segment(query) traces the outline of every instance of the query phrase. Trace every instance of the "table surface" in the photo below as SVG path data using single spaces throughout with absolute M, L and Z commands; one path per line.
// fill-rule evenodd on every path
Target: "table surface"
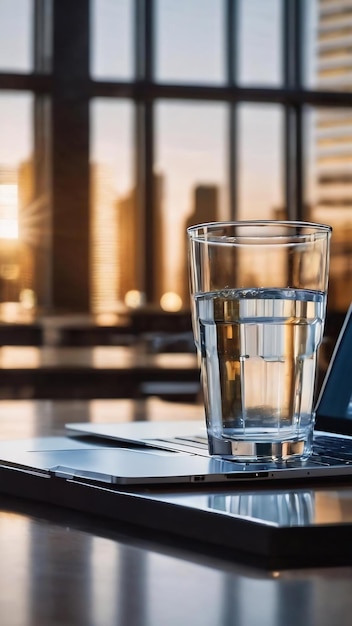
M 191 549 L 179 542 L 173 544 L 117 524 L 108 526 L 97 518 L 93 519 L 57 508 L 0 496 L 0 624 L 6 626 L 111 625 L 136 626 L 177 626 L 190 624 L 194 626 L 251 625 L 271 626 L 352 624 L 352 567 L 333 567 L 272 571 L 245 565 Z M 202 417 L 203 411 L 200 405 L 174 404 L 152 398 L 138 402 L 130 400 L 55 401 L 0 401 L 0 439 L 6 439 L 63 433 L 64 423 L 71 421 L 113 422 L 140 419 L 160 420 L 197 419 Z
M 92 369 L 115 370 L 124 369 L 150 369 L 154 368 L 167 370 L 198 369 L 197 355 L 193 353 L 151 353 L 138 346 L 99 346 L 91 347 L 31 346 L 1 346 L 0 351 L 0 370 L 6 370 L 69 369 L 74 370 L 78 368 L 87 370 Z
M 187 401 L 199 391 L 199 369 L 196 353 L 151 353 L 143 345 L 122 346 L 69 347 L 55 346 L 0 346 L 0 372 L 1 380 L 0 399 L 61 399 L 71 398 L 89 399 L 98 397 L 103 398 L 134 398 L 152 393 L 179 394 L 183 392 L 189 394 Z

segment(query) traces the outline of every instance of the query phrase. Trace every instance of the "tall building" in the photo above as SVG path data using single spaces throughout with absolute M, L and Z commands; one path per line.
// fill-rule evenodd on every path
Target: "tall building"
M 192 225 L 208 222 L 218 221 L 219 217 L 218 194 L 218 188 L 214 185 L 199 185 L 194 188 L 193 206 L 193 210 L 187 219 L 185 227 L 185 230 Z M 183 255 L 184 263 L 182 270 L 182 278 L 179 290 L 182 299 L 183 305 L 186 308 L 189 304 L 189 286 L 188 271 L 187 248 L 187 238 L 185 235 L 184 246 L 185 250 Z
M 334 230 L 332 240 L 330 282 L 330 299 L 334 304 L 334 308 L 345 309 L 349 304 L 352 298 L 352 216 L 352 111 L 345 109 L 322 109 L 317 112 L 316 135 L 316 186 L 317 196 L 316 205 L 312 210 L 311 218 L 317 221 L 330 223 Z M 352 0 L 320 0 L 318 9 L 317 58 L 317 76 L 318 88 L 325 90 L 352 91 Z
M 136 193 L 134 189 L 124 197 L 118 200 L 116 205 L 118 232 L 118 297 L 121 302 L 125 302 L 126 294 L 134 292 L 136 295 L 136 304 L 137 302 L 138 294 L 141 290 L 138 273 L 138 250 L 141 244 L 139 237 L 141 236 L 137 211 Z
M 143 231 L 144 227 L 141 221 L 136 190 L 132 189 L 125 197 L 118 200 L 117 205 L 118 245 L 118 294 L 120 302 L 126 302 L 126 295 L 132 293 L 136 295 L 136 304 L 143 302 L 144 294 L 143 275 L 141 271 L 141 260 L 145 257 L 144 248 Z M 163 175 L 154 175 L 154 194 L 155 200 L 153 204 L 152 229 L 150 246 L 152 246 L 151 256 L 153 260 L 153 272 L 156 279 L 156 292 L 153 297 L 158 304 L 163 293 L 164 280 L 163 259 L 164 251 L 162 227 Z
M 114 174 L 110 166 L 105 164 L 91 164 L 91 294 L 92 312 L 107 311 L 113 311 L 118 305 L 118 268 L 119 256 L 117 244 L 118 229 L 116 211 L 116 191 L 114 185 Z
M 317 206 L 319 213 L 327 209 L 329 215 L 338 222 L 345 220 L 348 209 L 352 209 L 352 114 L 351 110 L 329 109 L 318 110 L 316 131 L 317 165 L 317 189 L 318 193 Z M 352 48 L 351 44 L 352 30 L 352 0 L 320 0 L 319 11 L 317 53 L 318 64 L 317 69 L 318 87 L 324 90 L 352 91 Z
M 20 164 L 18 170 L 18 229 L 19 239 L 26 248 L 26 256 L 28 260 L 24 268 L 25 282 L 28 297 L 37 303 L 40 308 L 47 308 L 50 304 L 50 256 L 51 234 L 51 217 L 49 193 L 43 190 L 38 194 L 35 184 L 34 159 L 28 159 Z

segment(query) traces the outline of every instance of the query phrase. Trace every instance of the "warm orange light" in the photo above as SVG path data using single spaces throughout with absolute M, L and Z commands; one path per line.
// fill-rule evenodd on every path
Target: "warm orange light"
M 182 301 L 181 297 L 177 294 L 173 292 L 167 292 L 163 294 L 160 300 L 160 304 L 162 309 L 166 311 L 172 312 L 179 311 L 182 307 Z
M 125 298 L 125 303 L 128 307 L 133 308 L 137 308 L 143 305 L 144 303 L 144 294 L 141 292 L 137 290 L 131 290 L 126 293 Z
M 16 219 L 0 219 L 0 238 L 5 239 L 18 239 L 18 220 Z
M 18 239 L 18 185 L 11 183 L 4 183 L 0 185 L 0 238 L 7 239 Z

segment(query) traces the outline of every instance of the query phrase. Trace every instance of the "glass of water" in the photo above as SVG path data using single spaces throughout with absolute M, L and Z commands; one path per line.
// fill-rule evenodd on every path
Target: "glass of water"
M 313 406 L 316 376 L 317 352 L 323 336 L 326 308 L 331 230 L 329 225 L 287 221 L 248 221 L 244 222 L 219 222 L 196 225 L 187 229 L 189 258 L 192 317 L 195 342 L 199 356 L 210 454 L 241 461 L 283 461 L 296 458 L 308 458 L 311 452 L 315 416 Z

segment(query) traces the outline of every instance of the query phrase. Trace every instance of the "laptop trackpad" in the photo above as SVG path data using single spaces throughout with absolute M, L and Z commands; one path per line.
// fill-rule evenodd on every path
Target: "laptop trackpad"
M 191 455 L 186 453 L 150 448 L 139 450 L 104 448 L 90 449 L 47 451 L 16 452 L 12 450 L 9 454 L 2 454 L 1 459 L 2 463 L 6 463 L 36 470 L 45 470 L 57 476 L 67 478 L 81 477 L 103 482 L 122 484 L 134 483 L 139 484 L 170 482 L 180 481 L 187 482 L 195 475 L 202 475 L 220 471 L 233 471 L 233 464 L 229 462 Z

